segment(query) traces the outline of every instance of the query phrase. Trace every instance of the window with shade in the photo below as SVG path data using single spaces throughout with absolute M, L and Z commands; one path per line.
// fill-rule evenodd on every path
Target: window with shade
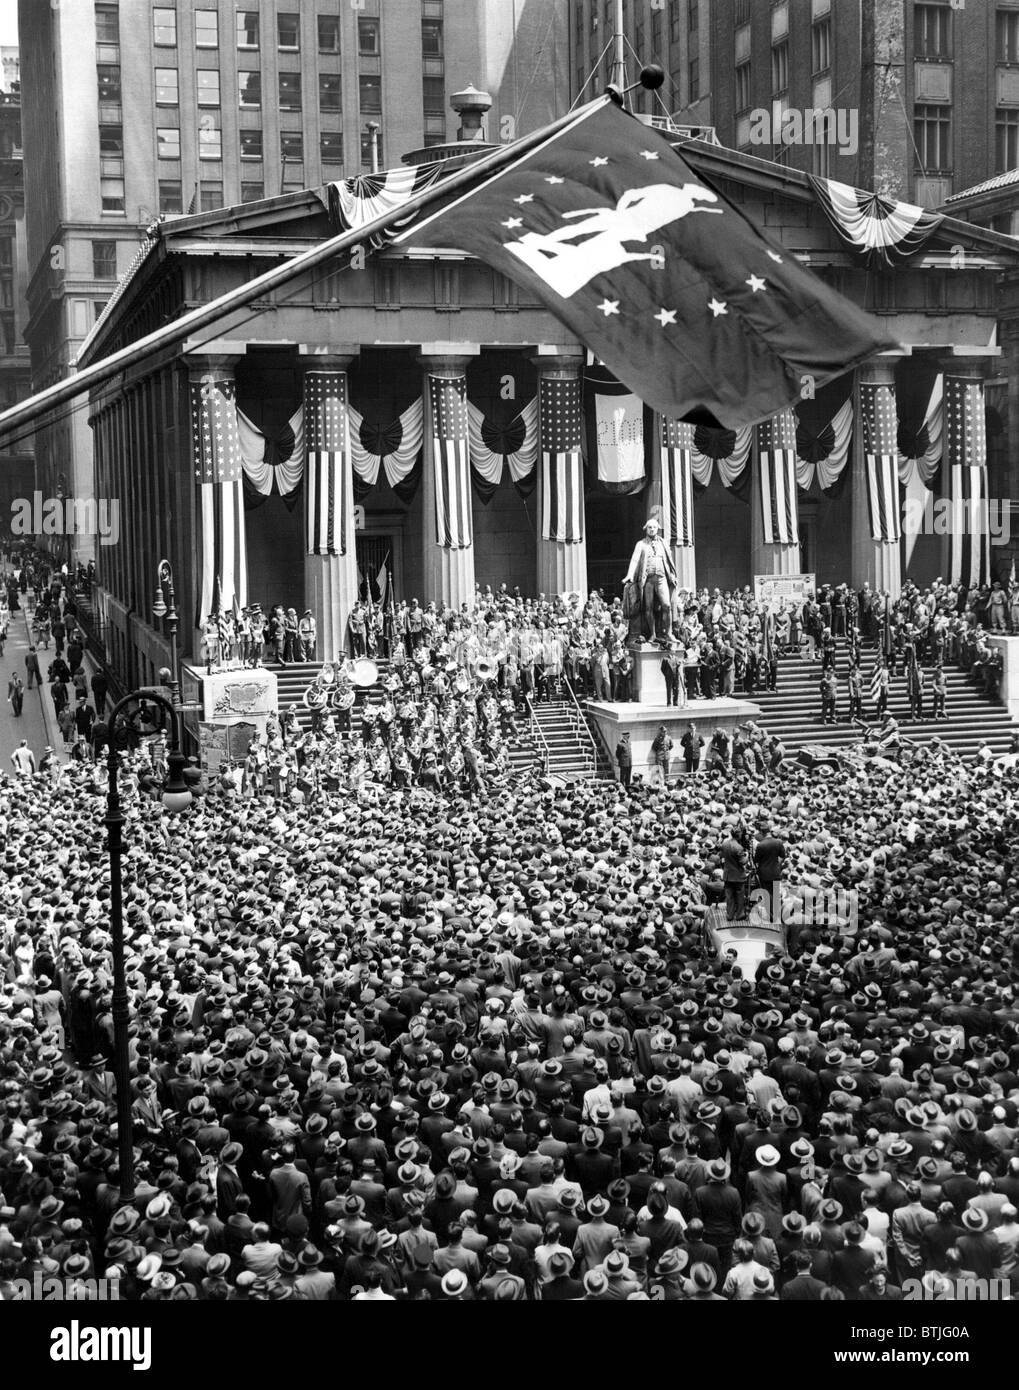
M 121 102 L 121 69 L 119 64 L 97 64 L 98 99 L 100 103 L 107 103 L 116 104 Z
M 153 39 L 155 46 L 176 47 L 177 43 L 177 23 L 176 10 L 168 7 L 156 7 L 153 11 Z
M 278 14 L 277 19 L 277 29 L 278 47 L 279 51 L 294 52 L 299 51 L 300 43 L 299 14 Z
M 249 203 L 258 201 L 264 198 L 264 184 L 259 181 L 243 181 L 241 184 L 241 203 Z
M 240 145 L 240 159 L 245 160 L 261 160 L 263 156 L 263 133 L 261 129 L 246 129 L 239 132 Z
M 257 49 L 259 45 L 259 14 L 257 10 L 238 10 L 236 18 L 237 48 L 242 49 Z
M 124 153 L 123 128 L 121 124 L 111 123 L 104 123 L 99 125 L 99 138 L 100 156 L 107 158 L 122 158 Z
M 219 48 L 218 11 L 210 9 L 197 9 L 195 13 L 195 43 L 197 48 Z
M 117 276 L 117 268 L 116 241 L 108 240 L 92 240 L 93 275 L 94 279 L 109 280 L 115 280 Z
M 159 213 L 170 215 L 183 213 L 182 183 L 178 180 L 160 180 L 158 184 Z
M 100 178 L 100 190 L 101 210 L 103 214 L 125 214 L 125 186 L 123 178 Z
M 323 164 L 342 164 L 344 156 L 343 149 L 343 136 L 341 132 L 321 132 L 320 137 L 320 157 Z
M 238 74 L 239 108 L 248 109 L 260 108 L 262 103 L 262 77 L 260 71 L 243 71 Z
M 359 80 L 359 103 L 361 112 L 365 114 L 381 114 L 382 108 L 381 77 L 374 75 L 360 75 Z
M 156 68 L 155 73 L 155 97 L 157 106 L 165 106 L 176 107 L 179 103 L 178 69 L 174 68 Z
M 214 124 L 210 118 L 204 117 L 199 127 L 199 159 L 203 161 L 219 161 L 222 157 L 222 133 L 218 125 Z
M 422 55 L 427 58 L 442 58 L 444 51 L 443 21 L 424 19 L 421 26 L 422 36 Z
M 736 113 L 741 114 L 749 110 L 751 106 L 751 64 L 747 62 L 737 66 L 735 70 L 735 91 L 734 96 Z
M 424 77 L 423 82 L 423 108 L 425 116 L 439 116 L 445 118 L 446 108 L 445 83 L 443 78 L 433 77 Z
M 789 45 L 786 39 L 772 47 L 772 90 L 774 94 L 787 92 L 789 79 Z
M 157 157 L 162 160 L 179 161 L 181 154 L 180 131 L 178 127 L 161 127 L 156 129 L 157 147 Z
M 320 73 L 319 78 L 319 108 L 321 112 L 338 112 L 342 110 L 341 78 L 339 74 L 330 74 Z
M 361 56 L 378 57 L 380 50 L 380 24 L 377 18 L 358 18 L 358 38 L 359 52 Z
M 296 111 L 302 108 L 302 88 L 301 73 L 278 73 L 278 102 L 280 110 L 289 111 Z
M 828 71 L 831 65 L 831 18 L 827 17 L 819 21 L 812 26 L 812 72 L 816 75 Z
M 108 4 L 95 4 L 96 44 L 119 44 L 119 15 L 117 6 Z
M 220 181 L 204 181 L 200 182 L 199 199 L 199 207 L 201 211 L 211 211 L 224 207 L 224 184 Z
M 290 163 L 303 163 L 303 134 L 299 131 L 286 131 L 280 133 L 280 148 L 281 160 Z
M 319 15 L 317 19 L 318 49 L 320 54 L 338 54 L 340 50 L 340 31 L 339 20 L 336 16 L 328 15 Z
M 1019 168 L 1019 109 L 999 108 L 996 113 L 996 172 L 1003 173 Z

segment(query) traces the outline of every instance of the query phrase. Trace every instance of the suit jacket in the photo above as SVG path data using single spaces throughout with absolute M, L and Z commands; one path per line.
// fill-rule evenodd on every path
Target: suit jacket
M 635 547 L 624 583 L 636 583 L 641 594 L 647 578 L 651 548 L 646 540 L 640 539 Z M 664 573 L 671 592 L 678 586 L 678 577 L 668 548 L 659 537 L 658 543 Z
M 822 1295 L 828 1286 L 808 1273 L 803 1273 L 788 1282 L 784 1287 L 780 1295 L 780 1301 L 821 1301 Z

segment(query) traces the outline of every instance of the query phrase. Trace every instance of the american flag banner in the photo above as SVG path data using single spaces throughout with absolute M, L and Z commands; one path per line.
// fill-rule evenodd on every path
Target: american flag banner
M 570 544 L 583 543 L 584 495 L 582 452 L 582 384 L 580 378 L 541 377 L 539 392 L 539 440 L 542 499 L 541 535 L 543 539 Z
M 894 389 L 890 386 L 865 383 L 860 386 L 860 408 L 863 431 L 863 446 L 872 539 L 876 542 L 896 544 L 901 540 L 901 510 L 897 439 L 897 416 Z
M 353 491 L 349 429 L 347 376 L 345 372 L 332 370 L 306 372 L 304 383 L 304 439 L 307 452 L 306 487 L 306 529 L 308 554 L 328 556 L 346 555 L 353 526 Z
M 876 705 L 878 701 L 882 684 L 882 672 L 885 668 L 885 663 L 881 654 L 877 655 L 871 676 L 870 687 L 870 699 L 872 704 Z
M 949 470 L 951 509 L 951 555 L 949 581 L 975 587 L 990 580 L 989 519 L 987 484 L 987 445 L 983 382 L 976 380 L 945 375 L 945 457 Z
M 198 626 L 220 606 L 227 610 L 247 606 L 247 566 L 243 487 L 243 472 L 236 411 L 236 388 L 233 380 L 208 376 L 191 384 L 191 409 L 195 476 L 199 491 L 201 519 L 201 575 L 196 622 Z
M 760 492 L 764 540 L 766 544 L 799 545 L 796 469 L 797 450 L 796 441 L 796 419 L 793 410 L 787 410 L 758 425 L 758 441 Z
M 692 458 L 694 443 L 694 425 L 668 417 L 662 417 L 660 435 L 661 459 L 663 539 L 668 546 L 689 547 L 694 546 L 694 526 Z
M 469 448 L 469 429 L 466 376 L 444 377 L 429 374 L 428 380 L 435 500 L 436 541 L 439 546 L 448 549 L 467 549 L 473 544 L 473 527 Z

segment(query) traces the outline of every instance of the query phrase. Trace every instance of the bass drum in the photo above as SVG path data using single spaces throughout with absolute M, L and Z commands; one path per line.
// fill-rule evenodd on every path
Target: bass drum
M 352 678 L 354 685 L 360 688 L 367 688 L 377 683 L 379 675 L 377 664 L 370 658 L 365 657 L 355 660 L 353 667 Z

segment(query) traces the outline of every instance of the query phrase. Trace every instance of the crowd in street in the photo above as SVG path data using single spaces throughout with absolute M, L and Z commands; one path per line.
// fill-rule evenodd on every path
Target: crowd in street
M 964 766 L 937 742 L 910 769 L 846 770 L 821 782 L 793 768 L 779 784 L 709 772 L 668 789 L 591 782 L 560 790 L 523 782 L 485 800 L 411 787 L 372 801 L 329 791 L 316 816 L 266 789 L 239 806 L 211 791 L 174 819 L 125 774 L 125 905 L 135 1188 L 121 1204 L 112 1066 L 110 891 L 101 834 L 103 769 L 78 764 L 58 782 L 4 782 L 0 957 L 0 1297 L 30 1297 L 34 1275 L 114 1279 L 123 1296 L 148 1300 L 874 1300 L 1019 1292 L 1019 1014 L 1015 1008 L 1018 774 L 997 766 Z M 735 837 L 791 904 L 785 948 L 750 978 L 704 949 L 704 912 L 727 897 Z M 857 894 L 855 921 L 813 914 L 803 900 L 837 887 Z

